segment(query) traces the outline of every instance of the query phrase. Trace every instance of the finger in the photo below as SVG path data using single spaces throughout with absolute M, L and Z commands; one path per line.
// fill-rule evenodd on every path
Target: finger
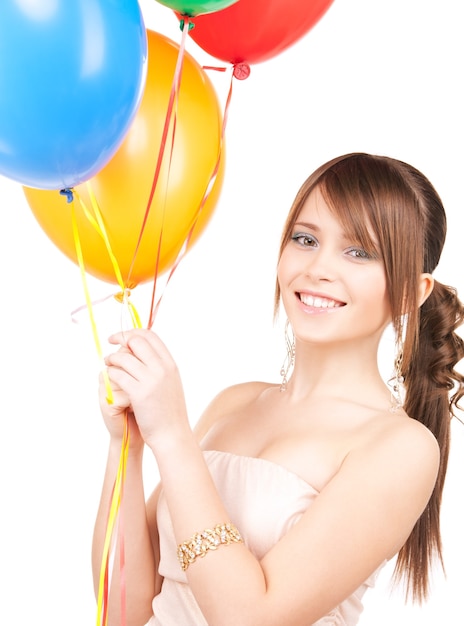
M 138 329 L 139 330 L 131 334 L 127 339 L 127 345 L 133 352 L 142 357 L 142 360 L 151 358 L 149 347 L 158 360 L 167 365 L 174 362 L 170 353 L 166 346 L 157 334 L 151 331 Z
M 104 372 L 100 372 L 99 377 L 99 390 L 101 394 L 107 395 L 107 380 L 103 373 Z M 106 375 L 110 380 L 111 386 L 111 392 L 116 393 L 122 391 L 121 387 L 113 380 L 110 379 L 110 375 L 108 368 L 106 370 Z
M 153 379 L 153 375 L 147 375 L 148 369 L 138 361 L 138 365 L 134 365 L 125 367 L 117 366 L 108 366 L 108 375 L 112 388 L 116 387 L 124 392 L 128 397 L 132 398 L 140 392 L 141 386 L 145 384 L 145 380 L 148 382 Z
M 118 376 L 118 371 L 123 373 L 138 381 L 142 380 L 149 370 L 153 373 L 158 369 L 154 357 L 152 357 L 153 362 L 150 366 L 137 355 L 130 352 L 118 352 L 108 356 L 105 360 L 110 377 Z
M 111 404 L 115 407 L 122 407 L 129 408 L 131 405 L 131 394 L 136 387 L 137 382 L 130 376 L 114 367 L 113 370 L 108 372 L 108 376 L 112 392 Z M 102 387 L 100 389 L 100 398 L 107 400 L 107 392 L 106 388 Z
M 129 329 L 131 330 L 120 331 L 109 336 L 107 341 L 111 344 L 127 347 L 127 343 L 130 337 L 137 333 L 141 332 L 143 333 L 148 331 L 141 329 Z
M 123 334 L 118 333 L 109 337 L 108 338 L 107 340 L 109 344 L 111 344 L 115 346 L 119 346 L 119 349 L 123 349 L 127 348 L 127 342 L 126 344 L 127 339 Z
M 128 351 L 142 362 L 148 366 L 156 366 L 162 358 L 163 353 L 167 353 L 158 337 L 151 331 L 140 329 L 134 329 L 122 339 L 122 333 L 112 336 L 112 341 L 117 342 L 124 339 L 125 343 L 118 352 L 123 352 Z
M 106 355 L 103 360 L 106 365 L 108 365 L 111 361 L 112 356 L 116 353 L 114 352 L 113 352 Z M 118 351 L 116 352 L 120 353 L 123 353 L 132 354 L 132 351 L 128 348 L 124 347 L 120 347 Z
M 143 371 L 137 367 L 135 362 L 120 360 L 119 355 L 128 351 L 137 359 L 154 373 L 158 372 L 163 369 L 172 371 L 176 369 L 176 365 L 171 355 L 165 345 L 157 335 L 150 330 L 142 329 L 134 329 L 126 333 L 118 333 L 110 337 L 112 343 L 122 345 L 119 351 L 112 356 L 107 360 L 107 364 L 117 365 L 129 372 L 137 379 L 143 375 Z M 119 342 L 125 342 L 123 345 Z
M 162 357 L 169 355 L 169 353 L 166 347 L 157 334 L 150 330 L 146 329 L 132 329 L 128 331 L 120 332 L 111 335 L 108 339 L 109 343 L 123 347 L 134 351 L 134 346 L 143 346 L 142 342 L 146 342 L 152 349 Z

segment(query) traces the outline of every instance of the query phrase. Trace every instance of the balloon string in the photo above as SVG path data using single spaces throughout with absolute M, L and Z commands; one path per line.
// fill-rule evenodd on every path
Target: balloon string
M 207 70 L 213 70 L 222 72 L 226 72 L 228 68 L 225 66 L 202 66 L 202 69 Z
M 119 518 L 118 531 L 119 539 L 119 565 L 120 587 L 120 626 L 126 626 L 126 580 L 125 557 L 125 544 L 124 521 L 124 510 L 120 505 L 119 512 Z M 125 480 L 130 437 L 127 410 L 124 416 L 124 434 L 120 460 L 120 474 L 121 472 L 119 503 L 122 504 L 124 493 Z
M 153 198 L 155 192 L 159 177 L 169 130 L 174 104 L 177 99 L 181 81 L 187 36 L 190 29 L 190 22 L 188 17 L 185 17 L 184 27 L 182 29 L 182 36 L 168 103 L 165 121 L 153 179 L 151 188 L 141 228 L 129 271 L 128 277 L 128 281 L 130 280 L 148 218 Z M 161 242 L 158 246 L 157 270 L 160 253 Z M 162 238 L 160 233 L 160 242 Z
M 98 334 L 91 300 L 87 282 L 81 244 L 78 229 L 74 202 L 72 202 L 71 207 L 72 228 L 75 246 L 86 303 L 89 316 L 93 338 L 99 360 L 102 365 L 102 370 L 107 396 L 112 402 L 112 392 L 111 387 L 105 367 L 103 367 L 103 357 L 101 345 Z
M 170 271 L 164 287 L 163 292 L 155 303 L 156 288 L 153 288 L 148 326 L 149 330 L 153 325 L 165 290 L 179 264 L 187 252 L 190 241 L 201 212 L 211 192 L 218 174 L 219 169 L 222 156 L 226 129 L 233 90 L 234 75 L 232 72 L 230 84 L 224 110 L 217 160 L 210 178 L 204 195 L 195 213 L 192 225 L 188 232 L 181 249 L 177 256 L 175 261 Z
M 114 270 L 117 281 L 123 292 L 125 287 L 121 272 L 116 258 L 112 250 L 104 224 L 101 212 L 95 195 L 89 181 L 86 185 L 97 224 L 97 230 L 103 240 L 111 262 Z
M 130 435 L 127 411 L 124 417 L 124 428 L 122 445 L 117 473 L 112 490 L 103 549 L 99 581 L 97 604 L 97 626 L 106 626 L 108 618 L 108 604 L 110 581 L 109 577 L 110 565 L 110 554 L 114 546 L 114 530 L 119 518 L 119 526 L 120 580 L 121 604 L 121 626 L 126 626 L 126 590 L 124 544 L 124 533 L 122 521 L 122 504 L 130 439 Z
M 77 316 L 80 312 L 88 308 L 87 304 L 84 304 L 74 309 L 71 313 L 71 322 L 78 324 Z M 112 293 L 96 300 L 92 300 L 91 304 L 93 308 L 94 307 L 103 303 L 112 298 L 117 297 Z
M 142 327 L 140 316 L 130 299 L 130 291 L 125 285 L 119 265 L 116 257 L 112 250 L 108 235 L 106 231 L 102 214 L 96 197 L 89 183 L 87 181 L 87 188 L 91 203 L 93 214 L 89 209 L 78 192 L 74 190 L 73 192 L 79 202 L 85 216 L 104 242 L 108 255 L 112 264 L 116 279 L 121 290 L 120 294 L 114 296 L 117 300 L 125 305 L 129 311 L 133 327 Z M 76 248 L 79 247 L 81 260 L 79 262 L 81 269 L 81 273 L 85 278 L 85 271 L 83 258 L 76 224 L 74 236 Z M 92 304 L 97 304 L 106 301 L 107 297 L 92 303 L 88 297 L 86 300 L 86 307 L 90 312 L 92 309 Z M 85 307 L 80 307 L 73 312 L 73 315 L 78 312 Z M 88 290 L 85 285 L 85 291 L 88 295 Z M 98 342 L 96 342 L 97 348 L 98 351 Z
M 115 525 L 119 518 L 119 549 L 121 626 L 126 626 L 126 591 L 124 528 L 121 507 L 123 497 L 130 436 L 127 411 L 124 416 L 124 431 L 118 469 L 113 487 L 105 537 L 100 572 L 97 608 L 97 626 L 107 626 L 108 610 L 110 558 L 110 548 L 115 545 L 113 539 Z M 89 188 L 94 216 L 85 206 L 79 195 L 75 194 L 89 220 L 104 240 L 122 291 L 120 298 L 126 305 L 130 313 L 133 326 L 141 327 L 140 319 L 134 306 L 129 300 L 129 290 L 125 289 L 121 273 L 107 236 L 102 216 L 95 197 Z M 89 313 L 94 341 L 100 361 L 104 364 L 100 341 L 98 335 L 93 310 L 86 278 L 85 267 L 75 211 L 75 206 L 73 201 L 72 206 L 72 225 L 75 247 L 82 279 L 87 307 Z M 107 400 L 111 404 L 114 399 L 106 367 L 102 367 L 102 374 L 104 378 Z
M 167 191 L 168 181 L 166 187 L 166 192 L 164 197 L 162 213 L 162 218 L 157 250 L 156 259 L 153 277 L 153 282 L 151 300 L 149 320 L 147 325 L 147 329 L 151 329 L 153 324 L 152 319 L 152 313 L 153 305 L 157 288 L 157 277 L 158 279 L 160 261 L 162 246 L 162 241 L 164 229 L 164 222 L 166 210 L 167 196 Z M 171 171 L 175 137 L 175 132 L 177 124 L 177 106 L 178 102 L 176 99 L 176 110 L 173 119 L 173 130 L 171 138 L 171 143 L 169 153 L 169 160 L 167 168 L 167 181 L 169 180 Z
M 165 195 L 163 206 L 163 217 L 158 244 L 155 267 L 154 271 L 149 318 L 147 328 L 151 329 L 154 321 L 153 310 L 156 292 L 157 292 L 159 268 L 161 254 L 164 219 L 166 208 L 166 203 L 167 199 Z M 168 174 L 167 179 L 169 180 L 171 170 L 174 147 L 175 130 L 177 118 L 176 114 L 174 117 L 174 126 L 169 155 L 169 161 L 167 170 Z

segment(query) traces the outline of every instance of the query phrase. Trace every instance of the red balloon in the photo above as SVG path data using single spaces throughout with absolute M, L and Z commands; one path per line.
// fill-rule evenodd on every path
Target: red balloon
M 218 12 L 197 16 L 194 20 L 195 27 L 190 31 L 190 36 L 202 49 L 215 58 L 234 64 L 246 63 L 252 64 L 264 61 L 280 53 L 292 45 L 309 31 L 328 9 L 334 0 L 240 0 L 234 4 Z

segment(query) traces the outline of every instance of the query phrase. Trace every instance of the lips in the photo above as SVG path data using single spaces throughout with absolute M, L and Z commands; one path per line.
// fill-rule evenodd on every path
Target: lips
M 345 306 L 345 303 L 343 302 L 319 295 L 313 295 L 305 293 L 299 293 L 298 295 L 301 302 L 305 305 L 313 308 L 324 309 L 331 309 L 340 307 Z

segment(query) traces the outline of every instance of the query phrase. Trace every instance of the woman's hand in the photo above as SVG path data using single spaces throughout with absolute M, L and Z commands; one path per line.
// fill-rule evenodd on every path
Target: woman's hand
M 105 359 L 112 388 L 118 392 L 118 408 L 126 407 L 132 410 L 142 438 L 152 448 L 162 436 L 176 435 L 184 430 L 188 423 L 183 390 L 177 367 L 169 352 L 158 336 L 151 331 L 142 329 L 136 329 L 118 333 L 109 338 L 110 344 L 121 345 L 120 349 Z M 111 416 L 111 409 L 106 412 Z
M 130 448 L 143 448 L 143 439 L 142 439 L 130 405 L 130 400 L 126 393 L 118 386 L 113 382 L 111 385 L 111 398 L 108 398 L 108 394 L 107 383 L 102 373 L 100 373 L 99 380 L 99 398 L 100 406 L 106 427 L 110 434 L 111 440 L 115 442 L 120 446 L 124 435 L 124 424 L 125 416 L 127 415 L 130 433 Z

